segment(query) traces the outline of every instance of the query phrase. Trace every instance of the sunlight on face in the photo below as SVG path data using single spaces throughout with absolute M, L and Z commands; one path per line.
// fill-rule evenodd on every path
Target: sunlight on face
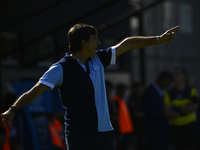
M 96 35 L 92 34 L 89 41 L 87 42 L 87 46 L 88 52 L 90 56 L 95 56 L 96 54 L 96 50 L 94 49 L 96 49 L 99 44 L 100 46 L 100 42 L 98 38 L 98 35 Z

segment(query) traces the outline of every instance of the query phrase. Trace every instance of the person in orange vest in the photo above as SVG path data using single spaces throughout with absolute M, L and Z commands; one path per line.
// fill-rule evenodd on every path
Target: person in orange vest
M 117 85 L 116 90 L 116 94 L 113 98 L 114 101 L 119 102 L 117 103 L 118 107 L 118 117 L 119 115 L 118 124 L 118 129 L 115 129 L 119 131 L 118 136 L 118 138 L 119 150 L 126 150 L 134 147 L 133 144 L 134 138 L 133 140 L 133 135 L 134 127 L 132 122 L 130 113 L 126 103 L 123 99 L 123 98 L 125 95 L 125 94 L 127 87 L 126 85 L 120 83 L 120 84 Z
M 4 128 L 2 122 L 0 122 L 0 131 L 1 129 L 0 134 L 0 150 L 1 150 L 2 147 L 4 148 L 2 150 L 11 150 L 9 142 L 10 136 L 10 130 L 8 125 L 5 127 Z
M 13 102 L 12 100 L 15 98 L 15 95 L 11 93 L 6 93 L 4 96 L 3 100 L 1 101 L 0 108 L 0 113 L 4 112 Z M 11 150 L 10 141 L 11 136 L 10 135 L 10 128 L 8 123 L 7 122 L 5 128 L 1 119 L 0 121 L 0 128 L 4 128 L 5 132 L 5 138 L 6 136 L 5 141 L 5 143 L 3 145 L 3 150 Z M 1 138 L 3 138 L 2 136 Z
M 1 128 L 5 128 L 6 133 L 6 140 L 3 146 L 5 148 L 2 150 L 23 150 L 23 148 L 19 145 L 17 137 L 17 130 L 15 128 L 14 124 L 12 124 L 6 123 L 6 126 L 4 127 L 2 120 L 0 120 L 0 126 Z M 0 113 L 4 112 L 15 100 L 17 98 L 16 94 L 15 94 L 11 92 L 7 92 L 4 96 L 2 102 L 1 100 L 0 109 Z
M 55 118 L 53 114 L 48 114 L 47 117 L 49 122 L 48 125 L 52 141 L 52 142 L 54 146 L 54 150 L 65 150 L 66 148 L 66 146 L 63 139 L 64 139 L 63 128 L 60 121 L 56 118 Z M 63 133 L 63 137 L 62 135 Z
M 106 89 L 106 93 L 108 104 L 109 112 L 110 116 L 110 120 L 112 125 L 114 129 L 115 136 L 115 140 L 114 145 L 115 143 L 115 148 L 119 147 L 118 146 L 118 142 L 117 138 L 118 139 L 117 135 L 118 131 L 117 133 L 118 123 L 118 112 L 117 103 L 118 103 L 117 101 L 113 101 L 113 97 L 112 92 L 114 91 L 114 87 L 112 83 L 110 81 L 106 80 L 105 83 Z
M 4 127 L 0 127 L 0 150 L 4 150 L 4 146 L 6 142 L 6 131 Z

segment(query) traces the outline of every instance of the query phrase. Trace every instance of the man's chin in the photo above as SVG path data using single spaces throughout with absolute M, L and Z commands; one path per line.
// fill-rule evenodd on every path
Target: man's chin
M 97 54 L 95 53 L 91 56 L 93 57 Z
M 96 51 L 95 51 L 92 56 L 94 57 L 96 55 Z

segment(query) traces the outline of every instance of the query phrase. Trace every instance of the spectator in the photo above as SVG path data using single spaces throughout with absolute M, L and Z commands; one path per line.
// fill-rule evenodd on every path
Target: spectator
M 133 123 L 134 121 L 134 126 L 135 130 L 134 133 L 136 137 L 137 141 L 138 149 L 141 150 L 145 150 L 147 149 L 144 137 L 144 116 L 145 116 L 143 104 L 143 100 L 144 88 L 143 84 L 142 84 L 138 82 L 132 84 L 131 94 L 128 100 L 128 105 L 132 120 Z
M 196 131 L 196 141 L 200 141 L 200 109 L 199 104 L 200 106 L 200 101 L 198 101 L 198 107 L 196 111 L 196 113 L 195 113 L 197 118 L 195 119 L 197 120 L 196 123 L 196 127 L 199 127 L 195 129 Z M 187 86 L 189 86 L 191 88 L 196 88 L 195 82 L 193 78 L 189 78 L 187 81 Z M 200 150 L 200 142 L 196 142 L 197 146 L 197 148 L 195 149 Z M 199 95 L 199 93 L 200 92 L 196 91 L 197 93 L 195 94 Z
M 2 142 L 1 140 L 1 146 L 3 143 L 3 149 L 7 150 L 11 150 L 9 141 L 10 139 L 10 131 L 9 126 L 6 126 L 5 128 L 3 126 L 2 122 L 0 122 L 0 128 L 3 128 L 5 129 L 2 129 L 1 130 L 2 134 L 1 132 L 1 138 Z M 4 137 L 4 130 L 5 132 L 5 140 Z
M 15 127 L 13 125 L 15 124 L 9 125 L 7 124 L 6 128 L 5 126 L 6 136 L 6 141 L 4 145 L 4 150 L 22 150 L 21 145 L 20 147 L 17 141 L 17 133 Z M 7 93 L 6 93 L 3 99 L 3 103 L 0 106 L 1 106 L 0 109 L 0 113 L 4 111 L 9 108 L 12 103 L 14 102 L 17 97 L 15 94 L 9 92 Z M 3 124 L 1 120 L 0 123 L 0 127 L 3 127 Z
M 6 132 L 5 128 L 0 126 L 0 150 L 4 150 L 5 149 L 4 146 L 6 143 Z
M 113 102 L 112 95 L 113 86 L 112 83 L 108 81 L 105 81 L 106 89 L 107 98 L 108 102 L 109 109 L 110 119 L 114 128 L 115 128 L 116 125 L 118 121 L 118 111 L 117 104 L 114 100 Z
M 118 129 L 119 131 L 118 126 L 118 111 L 117 102 L 115 101 L 113 101 L 112 96 L 113 86 L 111 82 L 107 81 L 105 81 L 106 91 L 108 103 L 110 118 L 112 124 L 114 129 L 115 135 L 115 148 L 119 147 L 118 146 L 117 139 L 117 134 L 119 133 Z
M 55 119 L 54 114 L 50 113 L 47 116 L 49 123 L 48 121 L 48 126 L 49 128 L 52 141 L 52 142 L 54 146 L 54 150 L 65 150 L 66 148 L 66 144 L 65 146 L 64 139 L 63 128 L 60 121 L 56 118 Z
M 195 136 L 196 128 L 196 123 L 195 125 L 196 117 L 195 112 L 197 109 L 198 105 L 198 101 L 196 89 L 194 88 L 189 87 L 186 82 L 187 80 L 187 73 L 184 69 L 180 68 L 176 68 L 174 71 L 173 77 L 174 79 L 175 87 L 165 94 L 165 113 L 167 117 L 170 117 L 170 148 L 177 150 L 195 150 L 196 148 L 196 140 Z
M 162 90 L 168 87 L 172 81 L 172 75 L 168 72 L 162 72 L 158 77 L 155 82 L 150 85 L 146 90 L 144 96 L 144 103 L 145 115 L 145 133 L 146 141 L 148 145 L 148 149 L 151 150 L 167 150 L 168 136 L 168 120 L 165 116 L 164 114 L 163 103 L 163 92 Z
M 118 84 L 116 88 L 116 94 L 113 99 L 117 102 L 118 108 L 118 114 L 119 118 L 118 123 L 119 132 L 118 134 L 119 150 L 126 150 L 132 148 L 133 148 L 133 132 L 134 130 L 133 125 L 131 119 L 130 113 L 128 109 L 127 105 L 123 99 L 125 95 L 125 92 L 127 88 L 124 84 Z
M 195 82 L 193 78 L 189 78 L 188 80 L 187 78 L 187 86 L 192 87 L 190 88 L 195 88 L 196 86 L 195 87 Z

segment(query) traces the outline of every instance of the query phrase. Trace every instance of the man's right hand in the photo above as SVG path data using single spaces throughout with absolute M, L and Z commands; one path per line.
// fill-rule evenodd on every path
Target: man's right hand
M 6 127 L 6 123 L 11 124 L 11 122 L 13 119 L 15 115 L 15 112 L 13 110 L 9 109 L 8 110 L 1 114 L 1 118 L 4 126 Z

